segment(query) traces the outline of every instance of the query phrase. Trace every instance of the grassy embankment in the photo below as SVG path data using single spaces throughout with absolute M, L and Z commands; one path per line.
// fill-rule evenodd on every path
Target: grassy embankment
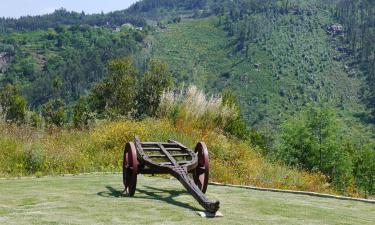
M 226 183 L 249 184 L 265 187 L 284 188 L 332 193 L 333 191 L 326 182 L 325 177 L 319 174 L 310 173 L 293 169 L 267 161 L 249 143 L 224 136 L 220 131 L 195 129 L 182 123 L 175 126 L 166 120 L 149 119 L 139 122 L 128 121 L 118 122 L 105 122 L 85 131 L 64 129 L 38 130 L 26 127 L 19 127 L 10 125 L 0 124 L 0 176 L 2 177 L 57 174 L 99 171 L 121 171 L 123 148 L 125 142 L 132 141 L 135 135 L 139 135 L 142 140 L 163 141 L 169 139 L 175 139 L 193 148 L 198 141 L 205 141 L 209 148 L 211 160 L 211 180 Z
M 130 121 L 114 122 L 104 122 L 84 131 L 69 129 L 38 130 L 26 127 L 19 127 L 11 125 L 0 124 L 0 176 L 5 177 L 34 175 L 39 176 L 53 174 L 74 173 L 98 171 L 121 171 L 123 147 L 126 142 L 133 140 L 134 135 L 139 135 L 142 140 L 163 141 L 169 139 L 176 139 L 193 149 L 197 141 L 205 141 L 209 149 L 211 160 L 211 180 L 226 183 L 248 184 L 266 187 L 313 191 L 331 193 L 335 192 L 328 185 L 324 176 L 320 174 L 301 171 L 271 162 L 261 156 L 249 143 L 225 136 L 222 132 L 215 130 L 196 129 L 183 122 L 177 122 L 176 126 L 166 120 L 147 119 L 139 122 Z

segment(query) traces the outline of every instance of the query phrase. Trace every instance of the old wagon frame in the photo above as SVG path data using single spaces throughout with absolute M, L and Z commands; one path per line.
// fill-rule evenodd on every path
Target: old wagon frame
M 168 142 L 141 142 L 139 138 L 135 137 L 135 142 L 129 142 L 125 145 L 123 165 L 123 181 L 125 188 L 124 192 L 126 192 L 129 196 L 133 196 L 135 192 L 138 174 L 171 174 L 180 181 L 185 188 L 198 202 L 205 210 L 211 213 L 215 213 L 219 208 L 219 201 L 209 201 L 204 194 L 207 189 L 209 173 L 209 160 L 207 147 L 204 142 L 199 142 L 196 146 L 194 152 L 179 142 L 172 140 L 168 140 Z

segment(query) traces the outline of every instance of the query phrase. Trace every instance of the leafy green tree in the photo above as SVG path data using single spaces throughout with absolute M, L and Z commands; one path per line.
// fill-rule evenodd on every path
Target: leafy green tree
M 358 187 L 363 190 L 364 190 L 366 196 L 370 196 L 375 194 L 375 143 L 371 143 L 363 146 L 362 147 L 357 153 L 354 159 L 354 174 L 356 181 L 357 187 Z
M 64 125 L 66 121 L 65 109 L 65 105 L 61 99 L 57 99 L 55 100 L 51 100 L 44 104 L 42 108 L 42 115 L 46 123 L 50 125 L 55 125 L 60 127 Z
M 352 161 L 347 150 L 343 145 L 342 134 L 342 128 L 334 110 L 315 107 L 308 107 L 295 117 L 288 120 L 282 125 L 281 138 L 280 142 L 277 147 L 277 157 L 283 160 L 288 164 L 294 166 L 299 166 L 306 169 L 313 170 L 318 170 L 330 177 L 332 182 L 339 188 L 343 190 L 350 184 L 352 176 Z
M 86 97 L 81 97 L 75 105 L 74 104 L 73 111 L 73 123 L 75 127 L 84 127 L 88 126 L 90 119 L 92 119 L 92 117 L 90 111 L 88 102 Z
M 91 108 L 95 111 L 99 113 L 104 113 L 108 115 L 117 116 L 121 115 L 124 116 L 133 116 L 136 112 L 136 99 L 138 91 L 138 78 L 139 74 L 137 70 L 134 65 L 133 61 L 129 57 L 124 59 L 119 59 L 111 61 L 108 66 L 109 74 L 103 81 L 98 83 L 93 89 L 90 99 L 92 100 L 92 104 Z
M 233 91 L 227 89 L 223 91 L 222 99 L 222 103 L 223 105 L 228 107 L 233 108 L 236 113 L 236 114 L 230 121 L 226 121 L 224 125 L 224 130 L 229 133 L 237 137 L 242 139 L 246 139 L 250 137 L 250 131 L 247 126 L 245 121 L 243 119 L 242 120 L 240 107 L 236 96 L 233 92 Z M 220 122 L 218 123 L 222 123 L 224 122 Z
M 0 93 L 0 105 L 2 109 L 5 114 L 5 118 L 7 121 L 19 123 L 23 123 L 25 120 L 26 113 L 27 103 L 26 99 L 22 96 L 20 95 L 18 87 L 9 84 L 5 86 L 5 87 Z
M 38 113 L 34 112 L 29 112 L 31 113 L 30 116 L 30 124 L 32 127 L 36 127 L 38 128 L 42 126 L 42 119 Z
M 172 75 L 169 70 L 167 64 L 157 60 L 151 60 L 148 65 L 148 70 L 145 72 L 142 86 L 143 86 L 142 90 L 139 94 L 140 104 L 140 114 L 145 114 L 150 116 L 154 116 L 158 108 L 160 101 L 160 96 L 162 95 L 163 91 L 172 88 L 173 84 Z

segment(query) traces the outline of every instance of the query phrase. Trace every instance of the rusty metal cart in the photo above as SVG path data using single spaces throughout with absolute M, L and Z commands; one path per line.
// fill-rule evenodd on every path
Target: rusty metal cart
M 207 147 L 204 142 L 199 142 L 196 146 L 194 152 L 182 144 L 174 140 L 170 140 L 167 142 L 141 142 L 139 138 L 135 136 L 135 142 L 128 142 L 125 147 L 123 165 L 123 181 L 125 188 L 124 192 L 131 196 L 135 194 L 137 179 L 137 174 L 170 174 L 179 180 L 186 189 L 198 202 L 205 210 L 211 213 L 215 213 L 219 208 L 219 201 L 209 201 L 204 194 L 207 189 L 209 174 L 209 160 Z

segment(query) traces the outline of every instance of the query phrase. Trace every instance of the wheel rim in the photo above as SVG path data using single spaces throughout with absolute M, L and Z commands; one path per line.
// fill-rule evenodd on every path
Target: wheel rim
M 126 144 L 124 152 L 123 167 L 123 182 L 125 189 L 124 191 L 131 196 L 133 196 L 135 192 L 137 179 L 138 163 L 135 145 L 131 142 L 130 142 Z
M 208 150 L 204 142 L 199 142 L 196 147 L 195 150 L 198 156 L 198 164 L 196 169 L 195 170 L 193 175 L 195 184 L 199 187 L 202 192 L 205 193 L 207 189 L 209 174 L 209 161 Z

